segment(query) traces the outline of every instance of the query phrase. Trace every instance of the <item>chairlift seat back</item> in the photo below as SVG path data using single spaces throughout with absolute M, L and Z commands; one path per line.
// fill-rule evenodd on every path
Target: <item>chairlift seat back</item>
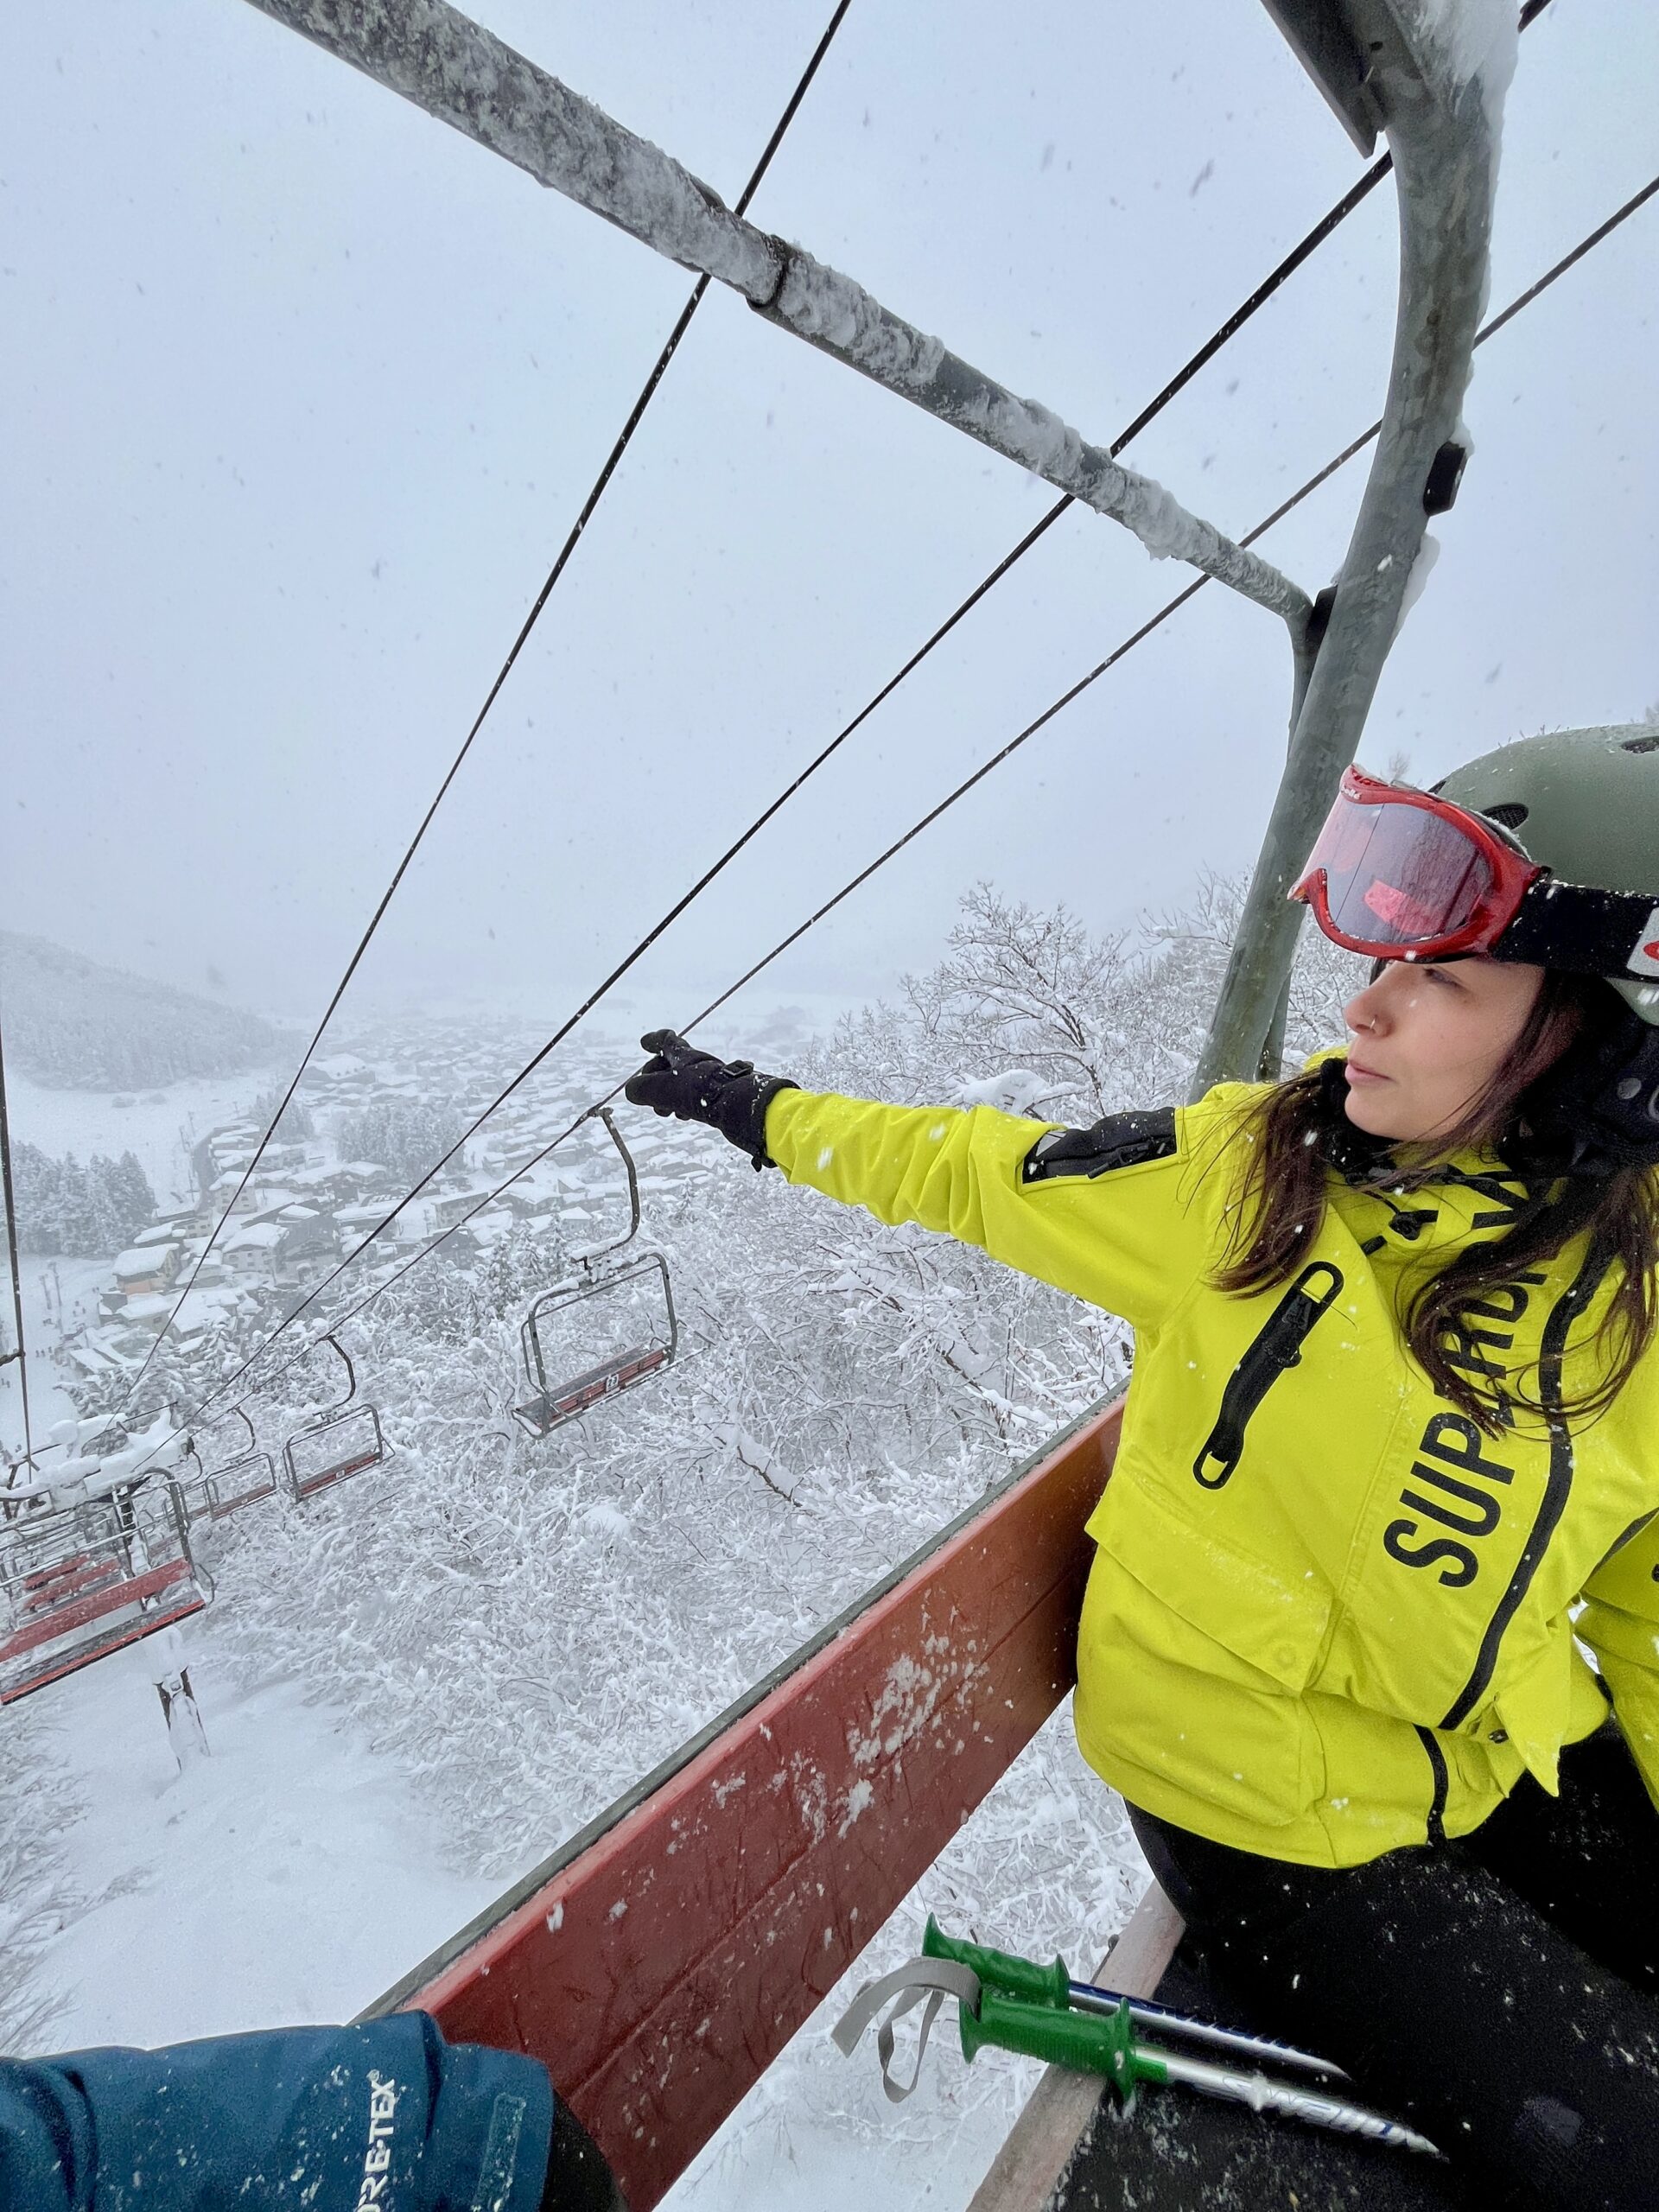
M 541 1391 L 514 1410 L 514 1417 L 534 1435 L 542 1438 L 563 1421 L 589 1409 L 594 1405 L 660 1370 L 669 1363 L 669 1347 L 661 1344 L 632 1348 L 576 1376 L 556 1395 Z
M 269 1453 L 256 1452 L 181 1487 L 188 1519 L 192 1522 L 217 1520 L 274 1495 L 278 1484 L 274 1464 Z
M 366 1402 L 349 1406 L 299 1431 L 284 1446 L 283 1459 L 289 1491 L 298 1500 L 383 1463 L 387 1451 L 377 1408 Z
M 0 1541 L 0 1705 L 10 1704 L 125 1646 L 203 1610 L 207 1601 L 190 1552 L 182 1503 L 170 1485 L 156 1485 L 39 1514 L 8 1529 Z
M 677 1346 L 677 1326 L 666 1261 L 653 1251 L 620 1268 L 564 1282 L 545 1294 L 532 1306 L 521 1331 L 524 1362 L 531 1395 L 512 1411 L 520 1426 L 539 1440 L 566 1421 L 662 1371 L 672 1363 Z

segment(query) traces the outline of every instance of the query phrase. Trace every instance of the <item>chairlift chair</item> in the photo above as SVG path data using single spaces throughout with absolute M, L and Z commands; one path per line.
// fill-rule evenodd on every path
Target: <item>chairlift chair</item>
M 300 1428 L 286 1441 L 283 1454 L 284 1471 L 291 1495 L 298 1501 L 385 1461 L 387 1449 L 378 1409 L 371 1402 L 357 1400 L 355 1370 L 349 1355 L 336 1338 L 330 1334 L 321 1340 L 331 1346 L 346 1369 L 346 1395 Z
M 183 1502 L 175 1484 L 141 1479 L 75 1505 L 28 1514 L 0 1532 L 0 1705 L 9 1704 L 125 1646 L 205 1609 L 210 1594 L 194 1567 Z
M 245 1410 L 236 1406 L 231 1411 L 247 1431 L 247 1448 L 178 1487 L 188 1522 L 218 1521 L 243 1508 L 274 1495 L 278 1484 L 272 1457 L 259 1447 L 257 1437 Z
M 677 1325 L 667 1262 L 659 1252 L 644 1252 L 624 1264 L 614 1263 L 640 1229 L 640 1207 L 636 1164 L 607 1108 L 594 1109 L 623 1163 L 627 1180 L 630 1224 L 623 1236 L 610 1245 L 575 1258 L 573 1274 L 542 1294 L 531 1306 L 520 1329 L 523 1362 L 532 1395 L 513 1408 L 513 1417 L 532 1437 L 544 1438 L 563 1423 L 666 1370 L 677 1351 Z M 582 1307 L 634 1307 L 643 1303 L 650 1314 L 643 1329 L 632 1326 L 597 1359 L 572 1371 L 572 1362 L 555 1346 L 556 1318 Z

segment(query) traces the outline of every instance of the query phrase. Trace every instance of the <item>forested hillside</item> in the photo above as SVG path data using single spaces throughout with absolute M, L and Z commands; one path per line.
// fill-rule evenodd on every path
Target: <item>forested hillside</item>
M 73 1154 L 55 1159 L 32 1144 L 22 1141 L 14 1146 L 14 1181 L 19 1243 L 24 1252 L 77 1256 L 99 1255 L 118 1252 L 150 1223 L 156 1212 L 156 1197 L 136 1156 L 129 1150 L 116 1159 L 96 1154 L 83 1166 Z
M 113 1090 L 161 1085 L 188 1077 L 221 1076 L 257 1064 L 273 1055 L 278 1039 L 260 1018 L 145 978 L 105 967 L 43 938 L 0 931 L 0 991 L 5 1004 L 7 1056 L 14 1065 L 41 1084 L 55 1087 Z

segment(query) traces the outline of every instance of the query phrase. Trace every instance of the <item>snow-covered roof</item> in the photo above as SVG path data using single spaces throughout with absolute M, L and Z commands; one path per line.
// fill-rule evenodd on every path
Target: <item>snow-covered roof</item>
M 102 1376 L 112 1369 L 124 1367 L 125 1363 L 108 1347 L 89 1342 L 63 1347 L 68 1357 L 89 1375 Z
M 165 1245 L 134 1246 L 117 1255 L 111 1270 L 117 1278 L 144 1276 L 155 1274 L 176 1250 L 176 1245 L 170 1243 Z
M 254 1224 L 229 1241 L 226 1248 L 228 1251 L 273 1249 L 282 1242 L 285 1232 L 275 1221 Z
M 154 1293 L 129 1300 L 121 1311 L 122 1322 L 137 1326 L 159 1325 L 165 1322 L 172 1309 L 172 1301 L 167 1297 Z
M 320 1217 L 318 1209 L 298 1203 L 290 1203 L 280 1210 L 279 1218 L 282 1222 L 296 1224 L 316 1220 Z
M 335 1174 L 347 1176 L 360 1179 L 390 1176 L 391 1171 L 379 1163 L 362 1160 L 342 1161 L 331 1172 Z

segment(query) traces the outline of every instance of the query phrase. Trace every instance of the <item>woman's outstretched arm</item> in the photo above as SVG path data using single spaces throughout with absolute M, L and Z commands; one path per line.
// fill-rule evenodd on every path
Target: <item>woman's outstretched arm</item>
M 721 1063 L 665 1032 L 645 1039 L 655 1058 L 627 1086 L 634 1102 L 717 1128 L 759 1165 L 776 1164 L 791 1181 L 864 1209 L 886 1223 L 912 1222 L 982 1248 L 1003 1262 L 1119 1314 L 1141 1329 L 1155 1328 L 1210 1263 L 1211 1207 L 1192 1205 L 1188 1109 L 1112 1116 L 1086 1129 L 1069 1130 L 983 1107 L 896 1107 L 803 1090 L 742 1063 Z

